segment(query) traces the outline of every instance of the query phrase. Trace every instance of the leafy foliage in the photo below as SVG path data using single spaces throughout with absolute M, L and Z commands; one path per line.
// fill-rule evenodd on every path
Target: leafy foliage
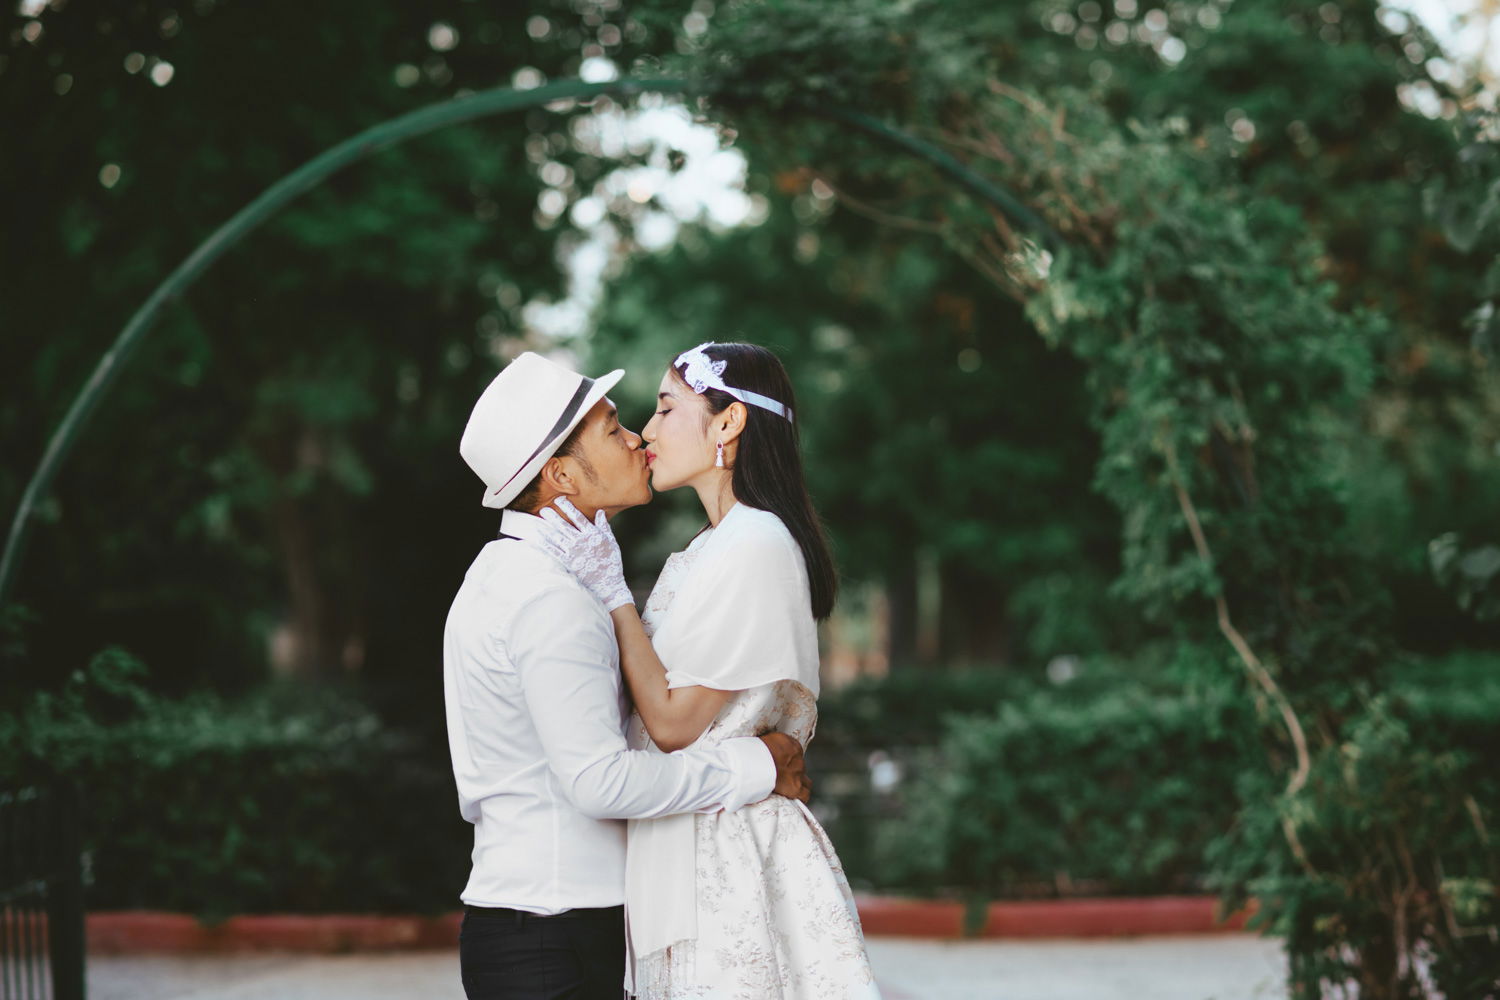
M 410 739 L 391 732 L 368 707 L 332 691 L 293 686 L 234 703 L 206 694 L 173 701 L 147 691 L 140 662 L 119 651 L 103 652 L 56 694 L 41 693 L 19 714 L 0 718 L 0 770 L 11 776 L 50 772 L 65 776 L 81 794 L 91 877 L 89 906 L 101 909 L 172 909 L 214 920 L 244 912 L 391 911 L 449 911 L 466 876 L 468 825 L 458 816 L 446 762 L 423 756 Z
M 819 810 L 837 807 L 830 824 L 852 880 L 874 891 L 1017 896 L 1203 891 L 1210 870 L 1240 872 L 1261 900 L 1279 893 L 1281 874 L 1260 871 L 1255 860 L 1281 833 L 1240 806 L 1275 789 L 1258 747 L 1256 720 L 1230 680 L 1203 675 L 1184 685 L 1203 649 L 1157 666 L 1090 664 L 1074 682 L 1042 687 L 993 670 L 868 680 L 827 697 L 812 756 Z M 139 663 L 113 651 L 0 723 L 0 764 L 9 775 L 61 771 L 79 788 L 86 807 L 91 906 L 183 909 L 208 919 L 255 911 L 449 910 L 464 876 L 468 827 L 457 816 L 446 766 L 388 729 L 350 693 L 295 685 L 269 689 L 237 704 L 204 694 L 174 701 L 149 692 Z M 1469 806 L 1448 794 L 1457 784 L 1469 789 L 1476 813 L 1493 813 L 1500 790 L 1487 762 L 1498 674 L 1491 656 L 1404 665 L 1384 723 L 1344 748 L 1344 765 L 1363 784 L 1425 808 L 1406 829 L 1444 838 L 1461 854 L 1481 850 Z M 1453 871 L 1426 903 L 1447 902 L 1461 927 L 1484 923 L 1489 902 L 1481 880 Z M 1275 931 L 1293 937 L 1347 933 L 1323 897 L 1306 899 Z M 1468 938 L 1449 953 L 1454 977 L 1492 971 L 1482 938 Z M 871 793 L 863 761 L 874 750 L 903 769 L 895 786 Z M 1365 835 L 1373 818 L 1351 804 L 1339 836 Z M 1399 784 L 1414 756 L 1426 770 L 1421 786 Z
M 1456 924 L 1454 885 L 1494 887 L 1500 850 L 1454 837 L 1466 784 L 1437 754 L 1407 751 L 1402 718 L 1384 697 L 1394 636 L 1380 624 L 1388 599 L 1350 527 L 1342 442 L 1375 382 L 1378 352 L 1391 337 L 1388 317 L 1364 305 L 1361 279 L 1341 281 L 1319 236 L 1337 239 L 1341 229 L 1297 205 L 1298 187 L 1240 161 L 1269 150 L 1239 146 L 1256 134 L 1254 123 L 1224 136 L 1186 116 L 1154 123 L 1118 122 L 1093 99 L 1049 73 L 1007 72 L 998 20 L 1017 15 L 980 4 L 818 4 L 791 1 L 732 8 L 695 64 L 731 95 L 760 85 L 774 64 L 805 80 L 818 99 L 850 99 L 895 120 L 929 123 L 952 152 L 1002 184 L 1067 242 L 1059 247 L 1020 215 L 974 204 L 964 192 L 882 164 L 835 136 L 782 131 L 757 107 L 727 102 L 733 125 L 784 165 L 818 162 L 838 189 L 885 188 L 1006 294 L 1020 302 L 1040 335 L 1086 364 L 1101 452 L 1093 481 L 1123 519 L 1122 571 L 1115 588 L 1185 643 L 1224 642 L 1260 727 L 1268 775 L 1241 803 L 1241 826 L 1274 834 L 1240 841 L 1244 854 L 1217 874 L 1230 900 L 1260 884 L 1267 923 L 1289 933 L 1295 995 L 1312 997 L 1354 982 L 1365 997 L 1425 995 L 1423 966 L 1465 965 L 1466 941 L 1495 935 L 1494 926 Z M 1356 38 L 1378 51 L 1385 30 L 1369 5 L 1348 4 L 1322 20 L 1350 25 L 1318 36 L 1355 70 L 1386 80 L 1381 113 L 1394 115 L 1398 77 L 1361 58 Z M 1226 22 L 1267 41 L 1298 32 L 1285 4 L 1237 4 Z M 818 43 L 834 24 L 877 17 L 886 43 L 828 70 L 845 52 Z M 1433 796 L 1428 823 L 1413 823 L 1401 793 L 1420 788 Z M 959 816 L 993 789 L 973 782 L 948 808 Z M 1381 760 L 1369 782 L 1348 770 L 1350 754 Z M 934 38 L 950 40 L 940 61 L 921 57 Z M 1199 80 L 1222 79 L 1222 65 L 1196 63 Z M 1308 932 L 1297 915 L 1339 913 Z M 1171 84 L 1150 95 L 1172 107 Z M 1190 55 L 1176 83 L 1196 78 Z
M 1225 782 L 1243 767 L 1254 728 L 1235 694 L 1161 696 L 1133 684 L 1081 700 L 1061 699 L 1045 690 L 1006 700 L 997 711 L 951 718 L 938 757 L 942 766 L 912 774 L 903 818 L 876 831 L 876 867 L 890 885 L 931 891 L 935 887 L 1004 899 L 1030 895 L 1201 892 L 1205 846 L 1231 823 L 1238 805 Z
M 1484 545 L 1466 552 L 1460 552 L 1458 540 L 1453 533 L 1445 533 L 1430 544 L 1430 556 L 1434 574 L 1440 584 L 1454 591 L 1459 606 L 1481 620 L 1490 620 L 1500 616 L 1500 546 Z
M 179 691 L 198 685 L 240 690 L 260 680 L 277 630 L 284 668 L 299 674 L 360 674 L 394 691 L 392 712 L 414 703 L 402 690 L 413 664 L 430 662 L 448 598 L 477 542 L 494 533 L 454 445 L 472 403 L 502 361 L 528 347 L 524 304 L 560 291 L 556 230 L 536 225 L 540 166 L 566 144 L 565 118 L 541 111 L 528 118 L 450 128 L 376 155 L 309 193 L 219 262 L 164 317 L 104 404 L 48 498 L 15 594 L 37 612 L 29 640 L 49 655 L 19 665 L 21 689 L 50 683 L 57 663 L 81 662 L 108 643 L 124 644 L 154 666 L 154 683 Z M 53 426 L 132 311 L 184 256 L 263 189 L 334 143 L 399 113 L 476 88 L 505 85 L 523 68 L 543 77 L 573 75 L 607 23 L 622 63 L 671 41 L 645 35 L 616 11 L 590 25 L 572 8 L 545 2 L 499 12 L 463 2 L 305 5 L 205 1 L 187 5 L 49 5 L 35 18 L 13 4 L 0 15 L 0 110 L 13 143 L 0 171 L 6 189 L 27 192 L 0 237 L 6 362 L 0 369 L 1 496 L 11 512 Z
M 1279 795 L 1279 778 L 1264 766 L 1254 714 L 1223 668 L 1167 695 L 1125 679 L 1080 690 L 1011 690 L 995 709 L 974 701 L 948 715 L 938 754 L 905 778 L 901 818 L 878 827 L 872 868 L 889 885 L 916 891 L 1009 896 L 1085 892 L 1195 891 L 1207 884 L 1230 888 L 1223 902 L 1233 910 L 1254 899 L 1262 906 L 1251 924 L 1287 939 L 1295 980 L 1315 983 L 1328 974 L 1322 954 L 1336 947 L 1379 947 L 1387 914 L 1374 894 L 1351 893 L 1334 877 L 1309 878 L 1282 850 L 1284 835 L 1275 813 L 1256 804 Z M 1415 884 L 1412 932 L 1437 942 L 1423 968 L 1425 987 L 1448 997 L 1482 996 L 1500 969 L 1485 926 L 1495 921 L 1495 898 L 1481 867 L 1489 849 L 1482 817 L 1500 807 L 1500 784 L 1489 765 L 1494 723 L 1477 706 L 1497 694 L 1494 657 L 1402 666 L 1392 695 L 1378 700 L 1347 730 L 1336 754 L 1320 755 L 1310 781 L 1303 845 L 1320 872 L 1336 871 L 1361 842 L 1374 837 L 1399 847 L 1366 872 L 1371 881 Z M 1412 875 L 1416 845 L 1442 843 L 1447 867 Z M 969 691 L 969 684 L 930 684 L 927 699 Z M 1213 650 L 1183 651 L 1178 669 L 1190 670 L 1193 658 L 1224 659 Z M 848 709 L 835 707 L 833 726 L 843 726 Z M 1372 966 L 1377 956 L 1360 955 L 1355 962 Z
M 1490 352 L 1495 298 L 1493 132 L 1466 133 L 1413 108 L 1455 109 L 1470 98 L 1432 74 L 1433 40 L 1407 16 L 1367 0 L 1188 0 L 1170 5 L 954 0 L 772 0 L 723 3 L 711 19 L 669 3 L 530 4 L 507 23 L 457 1 L 429 6 L 198 3 L 170 16 L 144 5 L 101 16 L 77 4 L 7 14 L 0 106 L 24 148 L 0 165 L 8 189 L 29 192 L 0 238 L 7 338 L 0 494 L 14 496 L 50 425 L 129 308 L 216 223 L 294 165 L 362 126 L 464 88 L 574 73 L 590 52 L 642 74 L 680 70 L 713 89 L 720 137 L 745 151 L 765 221 L 727 233 L 690 225 L 668 253 L 641 252 L 621 195 L 605 200 L 628 259 L 586 346 L 601 363 L 627 357 L 641 403 L 671 351 L 732 331 L 778 348 L 797 377 L 813 481 L 847 571 L 889 623 L 895 665 L 1001 661 L 1017 672 L 1051 657 L 1162 647 L 1186 654 L 1160 718 L 1128 695 L 1090 707 L 1040 698 L 981 724 L 956 760 L 1009 752 L 1029 725 L 1087 751 L 1080 727 L 1114 721 L 1143 763 L 1160 763 L 1151 734 L 1214 749 L 1171 706 L 1224 705 L 1261 755 L 1237 760 L 1235 836 L 1213 862 L 1227 900 L 1254 892 L 1293 944 L 1294 989 L 1303 997 L 1358 982 L 1367 997 L 1431 994 L 1424 969 L 1460 995 L 1490 969 L 1497 874 L 1490 779 L 1463 756 L 1495 735 L 1492 714 L 1450 726 L 1390 698 L 1396 649 L 1484 646 L 1497 627 L 1459 608 L 1489 609 L 1500 404 Z M 51 498 L 22 589 L 35 614 L 5 608 L 6 652 L 25 691 L 108 642 L 123 642 L 160 668 L 156 688 L 248 686 L 278 625 L 298 640 L 290 664 L 303 673 L 363 669 L 389 717 L 421 730 L 421 760 L 438 761 L 432 638 L 463 562 L 489 530 L 451 446 L 468 406 L 499 360 L 528 345 L 522 305 L 560 290 L 554 256 L 577 243 L 563 213 L 539 208 L 543 185 L 569 202 L 606 186 L 610 164 L 570 127 L 603 105 L 444 132 L 372 160 L 306 200 L 215 268 L 160 331 Z M 886 147 L 828 124 L 827 105 L 856 108 L 937 142 L 1062 237 L 1055 245 Z M 229 767 L 190 710 L 121 696 L 120 716 Z M 1068 822 L 1085 831 L 1130 821 L 1102 762 Z M 243 746 L 286 741 L 288 761 L 338 752 L 276 727 L 254 706 L 245 710 Z M 993 839 L 970 874 L 993 890 L 1017 879 L 993 815 L 963 834 Z M 1192 836 L 1173 824 L 1165 860 L 1143 839 L 1105 840 L 1160 873 L 1184 873 Z M 59 702 L 27 732 L 88 730 Z M 935 591 L 944 595 L 934 635 L 923 636 L 912 610 Z M 193 757 L 165 754 L 170 770 L 208 787 Z M 664 504 L 627 531 L 669 535 Z M 991 793 L 973 770 L 949 806 Z M 259 888 L 234 883 L 224 898 L 259 906 Z M 1002 784 L 990 803 L 1025 800 L 1026 788 Z M 105 768 L 104 758 L 58 753 L 78 769 Z

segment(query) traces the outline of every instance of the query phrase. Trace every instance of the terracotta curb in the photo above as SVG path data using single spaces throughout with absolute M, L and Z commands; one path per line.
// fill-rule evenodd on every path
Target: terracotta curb
M 89 951 L 101 955 L 152 954 L 215 954 L 272 951 L 314 954 L 455 948 L 461 913 L 433 917 L 369 915 L 247 915 L 207 927 L 191 915 L 148 911 L 93 912 L 86 917 Z M 1199 934 L 1243 931 L 1248 912 L 1240 912 L 1221 922 L 1213 897 L 1172 896 L 991 903 L 986 909 L 984 925 L 975 936 L 988 939 L 1113 937 L 1155 934 Z M 963 903 L 862 896 L 857 900 L 864 930 L 868 935 L 956 939 L 963 937 L 965 907 Z
M 1232 933 L 1242 931 L 1251 911 L 1242 911 L 1222 920 L 1215 897 L 1170 896 L 1158 897 L 995 902 L 985 908 L 983 924 L 973 936 L 988 939 L 1113 937 L 1158 934 Z M 857 901 L 865 934 L 940 938 L 963 938 L 966 907 L 960 902 L 863 897 Z
M 432 917 L 369 915 L 255 915 L 235 917 L 208 927 L 191 915 L 148 911 L 94 912 L 87 915 L 86 928 L 90 953 L 99 955 L 226 953 L 270 951 L 318 954 L 456 948 L 461 913 Z

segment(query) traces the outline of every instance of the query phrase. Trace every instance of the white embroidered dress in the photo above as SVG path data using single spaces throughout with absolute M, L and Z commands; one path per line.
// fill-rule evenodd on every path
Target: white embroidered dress
M 851 891 L 828 835 L 801 802 L 775 796 L 732 813 L 718 812 L 630 822 L 627 858 L 627 913 L 632 961 L 626 984 L 640 1000 L 878 1000 Z M 807 575 L 800 548 L 777 516 L 740 503 L 729 510 L 717 526 L 668 559 L 641 616 L 673 687 L 698 685 L 736 692 L 695 745 L 712 745 L 729 738 L 782 730 L 808 745 L 816 724 L 818 653 Z M 632 717 L 628 739 L 634 749 L 654 748 L 638 715 Z

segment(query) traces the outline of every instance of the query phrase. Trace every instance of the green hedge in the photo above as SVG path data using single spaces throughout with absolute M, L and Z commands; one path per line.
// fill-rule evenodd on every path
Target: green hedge
M 60 695 L 37 698 L 21 715 L 0 719 L 0 764 L 7 775 L 42 769 L 71 779 L 82 796 L 91 873 L 87 904 L 94 909 L 149 908 L 193 912 L 212 919 L 237 913 L 280 911 L 438 912 L 455 908 L 467 871 L 472 828 L 460 818 L 446 753 L 424 752 L 409 739 L 389 731 L 365 706 L 336 693 L 292 688 L 233 702 L 207 695 L 167 701 L 144 692 L 139 665 L 120 653 L 106 653 L 74 678 Z
M 1252 757 L 1248 715 L 1233 698 L 1198 695 L 1168 697 L 1125 688 L 1080 705 L 1062 703 L 1051 692 L 1035 692 L 981 716 L 950 719 L 944 739 L 927 772 L 910 775 L 900 818 L 876 829 L 873 857 L 889 886 L 919 891 L 950 890 L 996 897 L 1066 894 L 1144 894 L 1200 890 L 1205 846 L 1231 823 L 1236 809 L 1232 778 Z
M 865 889 L 981 898 L 1217 891 L 1224 886 L 1207 873 L 1232 873 L 1248 842 L 1281 834 L 1240 812 L 1243 804 L 1273 802 L 1278 790 L 1243 681 L 1230 661 L 1211 684 L 1184 661 L 1216 653 L 1179 647 L 1165 656 L 1145 655 L 1128 662 L 1090 661 L 1072 683 L 1053 685 L 1002 673 L 912 673 L 857 684 L 824 698 L 819 735 L 810 759 L 828 826 L 854 884 Z M 1397 689 L 1370 705 L 1360 741 L 1344 748 L 1345 755 L 1391 756 L 1423 764 L 1435 793 L 1440 780 L 1474 789 L 1475 808 L 1492 829 L 1500 815 L 1500 771 L 1491 764 L 1500 741 L 1500 655 L 1461 652 L 1438 659 L 1409 660 L 1397 669 Z M 1432 824 L 1431 804 L 1396 789 L 1385 796 L 1387 817 L 1349 816 L 1350 825 L 1398 821 L 1417 834 Z M 875 793 L 866 774 L 851 780 L 876 748 L 887 748 L 903 767 L 902 782 L 892 795 Z M 1449 819 L 1439 834 L 1453 845 L 1450 860 L 1459 875 L 1469 860 L 1480 856 L 1478 827 Z
M 1276 835 L 1237 822 L 1240 799 L 1266 795 L 1265 756 L 1238 678 L 1228 673 L 1221 687 L 1183 687 L 1164 670 L 1151 677 L 1091 669 L 1071 684 L 1055 686 L 1001 673 L 906 674 L 828 694 L 810 760 L 816 798 L 855 886 L 877 891 L 986 897 L 1208 891 L 1204 871 L 1232 869 L 1232 853 L 1248 838 Z M 394 911 L 435 912 L 453 908 L 467 873 L 471 828 L 459 818 L 445 749 L 391 731 L 350 692 L 288 687 L 233 701 L 207 695 L 172 701 L 145 692 L 138 663 L 114 653 L 101 656 L 57 695 L 36 697 L 22 712 L 0 716 L 0 765 L 8 775 L 41 768 L 68 776 L 83 792 L 92 872 L 90 907 L 179 909 L 212 918 L 240 912 Z M 1464 778 L 1493 828 L 1500 813 L 1500 777 L 1489 763 L 1500 730 L 1500 660 L 1478 656 L 1412 666 L 1378 736 L 1381 753 L 1428 754 L 1442 774 Z M 882 753 L 904 767 L 900 783 L 883 792 L 870 788 L 869 753 Z

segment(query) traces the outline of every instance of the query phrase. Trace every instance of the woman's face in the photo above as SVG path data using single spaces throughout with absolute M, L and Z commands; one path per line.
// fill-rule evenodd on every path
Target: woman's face
M 686 485 L 714 467 L 716 447 L 709 434 L 709 413 L 706 401 L 685 384 L 669 368 L 660 381 L 656 412 L 641 433 L 646 443 L 652 486 L 656 491 L 666 491 Z

